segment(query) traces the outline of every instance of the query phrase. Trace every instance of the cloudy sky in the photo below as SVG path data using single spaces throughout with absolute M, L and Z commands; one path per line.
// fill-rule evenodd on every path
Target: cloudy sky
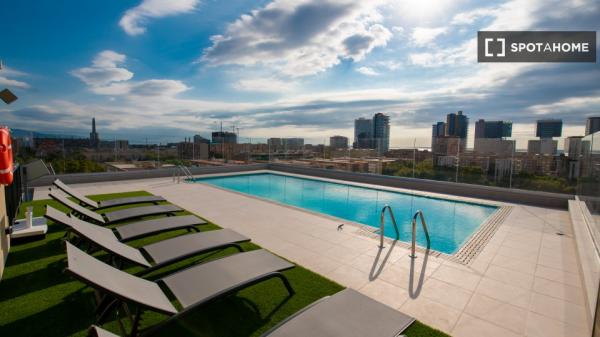
M 430 0 L 408 1 L 380 0 L 360 1 L 338 0 L 168 0 L 77 1 L 18 0 L 4 6 L 0 14 L 0 57 L 7 65 L 0 73 L 0 87 L 8 87 L 21 98 L 9 106 L 0 106 L 0 122 L 15 128 L 82 135 L 89 132 L 92 116 L 96 117 L 101 138 L 128 138 L 134 142 L 179 140 L 197 133 L 207 135 L 222 122 L 226 129 L 239 128 L 240 137 L 257 141 L 272 136 L 296 136 L 315 143 L 336 134 L 352 137 L 353 119 L 384 111 L 392 116 L 391 146 L 394 147 L 430 143 L 430 124 L 457 110 L 463 110 L 473 122 L 479 118 L 513 120 L 513 135 L 521 148 L 534 134 L 533 121 L 542 118 L 562 118 L 565 123 L 563 135 L 581 135 L 586 116 L 600 115 L 600 64 L 477 64 L 476 59 L 476 35 L 478 30 L 600 30 L 600 6 L 598 0 L 520 0 L 498 1 Z

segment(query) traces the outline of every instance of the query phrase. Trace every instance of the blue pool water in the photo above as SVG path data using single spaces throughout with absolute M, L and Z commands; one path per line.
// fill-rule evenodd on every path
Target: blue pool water
M 399 229 L 401 241 L 411 242 L 411 222 L 413 214 L 419 209 L 424 212 L 430 234 L 431 249 L 452 255 L 498 207 L 407 194 L 310 179 L 267 173 L 194 179 L 196 181 L 255 196 L 367 225 L 379 228 L 380 214 L 382 208 L 386 203 L 392 207 Z M 384 235 L 391 238 L 397 238 L 387 213 Z M 426 240 L 420 226 L 417 230 L 417 243 L 422 246 L 426 246 Z

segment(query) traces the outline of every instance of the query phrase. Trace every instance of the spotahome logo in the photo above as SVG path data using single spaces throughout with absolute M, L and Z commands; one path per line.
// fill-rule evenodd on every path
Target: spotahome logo
M 478 62 L 596 62 L 596 31 L 546 31 L 542 32 L 536 31 L 478 31 Z

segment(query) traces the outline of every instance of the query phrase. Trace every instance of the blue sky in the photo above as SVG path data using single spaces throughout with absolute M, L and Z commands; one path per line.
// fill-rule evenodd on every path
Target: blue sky
M 315 144 L 337 133 L 352 137 L 353 119 L 384 111 L 392 116 L 392 147 L 429 143 L 430 125 L 452 111 L 463 110 L 473 123 L 479 118 L 513 120 L 513 135 L 521 148 L 534 136 L 533 123 L 538 118 L 562 118 L 565 122 L 564 135 L 582 135 L 585 117 L 600 115 L 600 68 L 598 64 L 482 64 L 476 62 L 476 34 L 478 30 L 599 30 L 600 4 L 593 0 L 553 1 L 531 0 L 483 1 L 445 0 L 395 1 L 391 0 L 353 1 L 346 0 L 254 1 L 169 0 L 101 1 L 2 0 L 0 57 L 8 67 L 0 72 L 0 87 L 10 87 L 21 99 L 0 109 L 3 123 L 15 128 L 84 135 L 89 132 L 91 117 L 96 117 L 101 137 L 159 141 L 181 140 L 198 133 L 206 135 L 220 124 L 240 128 L 240 136 L 258 141 L 268 137 L 300 136 Z

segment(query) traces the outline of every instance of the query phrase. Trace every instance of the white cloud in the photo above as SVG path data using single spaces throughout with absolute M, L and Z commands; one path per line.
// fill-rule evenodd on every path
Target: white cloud
M 588 96 L 569 97 L 552 103 L 534 105 L 528 108 L 529 111 L 537 115 L 556 114 L 558 113 L 563 114 L 579 113 L 584 110 L 593 110 L 600 111 L 600 91 L 594 95 Z
M 3 65 L 3 67 L 0 71 L 0 85 L 10 87 L 14 87 L 24 89 L 30 88 L 30 85 L 24 81 L 16 80 L 9 77 L 23 77 L 28 75 L 23 72 L 17 70 Z
M 381 24 L 382 18 L 377 9 L 381 1 L 359 2 L 347 0 L 332 0 L 328 1 L 312 0 L 295 1 L 289 0 L 275 0 L 264 7 L 246 14 L 227 26 L 224 34 L 212 36 L 212 46 L 204 50 L 201 60 L 212 66 L 227 65 L 258 66 L 266 66 L 284 75 L 295 77 L 315 74 L 337 65 L 341 59 L 361 60 L 375 48 L 385 46 L 392 36 L 391 32 Z
M 356 69 L 358 73 L 360 73 L 367 76 L 377 76 L 381 74 L 379 73 L 372 68 L 370 67 L 363 66 Z
M 194 10 L 199 3 L 199 0 L 143 0 L 142 3 L 137 6 L 126 11 L 119 24 L 127 34 L 133 36 L 143 34 L 146 30 L 145 25 L 150 18 L 158 18 L 186 13 Z
M 377 65 L 392 71 L 395 71 L 401 69 L 403 65 L 402 62 L 394 60 L 384 60 L 386 61 L 381 61 L 377 62 Z
M 473 64 L 476 60 L 477 51 L 476 41 L 475 39 L 471 39 L 454 48 L 440 49 L 436 49 L 438 51 L 414 53 L 409 54 L 409 60 L 412 65 L 424 67 L 437 67 L 451 65 L 456 65 Z
M 126 95 L 152 97 L 171 97 L 190 89 L 189 87 L 179 80 L 157 79 L 151 79 L 153 80 L 139 81 L 140 82 L 131 81 L 119 83 L 114 83 L 107 86 L 95 87 L 91 88 L 93 92 L 100 95 L 109 95 L 113 96 Z
M 405 31 L 403 27 L 399 26 L 395 26 L 393 27 L 392 28 L 392 33 L 393 31 L 394 35 L 399 36 L 403 35 L 404 31 Z
M 472 10 L 456 14 L 452 19 L 451 24 L 456 25 L 471 25 L 476 21 L 484 17 L 492 17 L 498 14 L 498 8 L 477 8 Z
M 234 83 L 233 86 L 237 90 L 253 92 L 278 93 L 286 93 L 294 90 L 297 88 L 296 84 L 292 81 L 286 80 L 281 80 L 276 78 L 270 77 L 258 77 L 252 78 L 247 78 L 241 79 Z
M 24 89 L 31 87 L 28 83 L 21 81 L 7 78 L 7 77 L 0 76 L 0 85 L 4 86 L 21 88 Z
M 177 80 L 161 79 L 154 79 L 142 81 L 129 81 L 133 78 L 134 74 L 125 68 L 121 67 L 126 60 L 126 55 L 117 53 L 109 50 L 101 51 L 93 60 L 91 67 L 78 68 L 70 73 L 78 78 L 89 86 L 92 92 L 99 95 L 106 95 L 117 96 L 121 95 L 144 96 L 174 96 L 189 89 L 183 82 Z
M 440 35 L 445 33 L 447 29 L 444 27 L 429 28 L 425 27 L 417 27 L 413 29 L 411 37 L 414 44 L 418 46 L 423 46 L 427 45 L 431 43 Z
M 133 77 L 133 73 L 124 68 L 118 67 L 126 61 L 126 56 L 109 50 L 106 50 L 99 53 L 94 59 L 91 67 L 86 67 L 77 69 L 71 72 L 71 74 L 90 86 L 97 87 L 104 86 L 116 82 L 127 81 Z

